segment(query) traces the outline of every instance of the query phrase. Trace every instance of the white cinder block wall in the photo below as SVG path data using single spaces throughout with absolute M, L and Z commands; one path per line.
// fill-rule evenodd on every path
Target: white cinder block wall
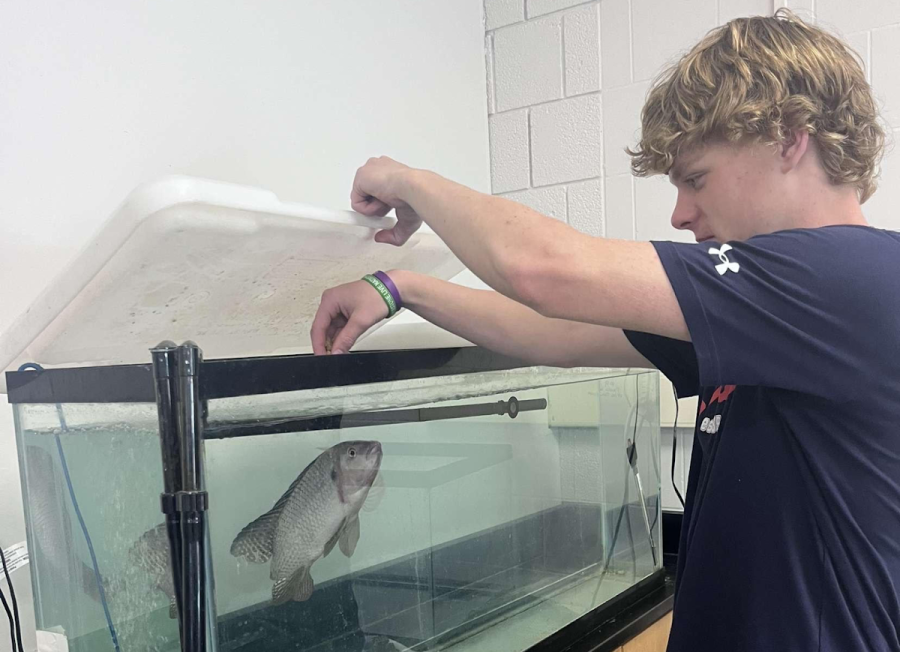
M 486 58 L 492 187 L 493 193 L 519 201 L 591 235 L 625 239 L 693 241 L 691 234 L 677 231 L 669 225 L 676 192 L 665 177 L 638 179 L 631 176 L 625 147 L 635 143 L 639 132 L 641 107 L 651 83 L 658 73 L 711 29 L 741 15 L 770 15 L 783 5 L 841 35 L 860 54 L 881 105 L 892 141 L 900 128 L 900 78 L 893 71 L 900 54 L 900 0 L 593 0 L 485 0 Z M 864 208 L 872 225 L 900 230 L 900 157 L 890 152 L 883 164 L 881 187 Z M 679 458 L 675 479 L 683 489 L 686 480 L 688 442 L 679 441 Z M 664 508 L 679 507 L 667 475 L 663 473 Z M 670 428 L 663 432 L 663 467 L 668 469 L 672 438 Z M 660 393 L 661 401 L 675 401 L 667 382 Z M 682 414 L 692 414 L 697 404 L 682 400 Z

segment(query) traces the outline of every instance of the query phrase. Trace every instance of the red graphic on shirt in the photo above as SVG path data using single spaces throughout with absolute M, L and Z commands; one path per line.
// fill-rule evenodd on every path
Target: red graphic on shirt
M 718 402 L 724 404 L 735 390 L 737 385 L 726 385 L 717 387 L 710 398 L 709 404 L 703 401 L 701 401 L 699 412 L 700 416 L 705 412 L 706 408 Z

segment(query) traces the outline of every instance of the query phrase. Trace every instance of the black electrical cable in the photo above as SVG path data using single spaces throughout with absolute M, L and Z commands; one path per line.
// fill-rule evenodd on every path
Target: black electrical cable
M 14 620 L 8 604 L 2 589 L 0 589 L 0 603 L 1 601 L 7 615 L 9 623 L 9 630 L 11 641 L 11 651 L 16 652 L 16 644 Z
M 2 560 L 2 568 L 9 587 L 15 628 L 15 637 L 18 647 L 18 652 L 24 652 L 24 648 L 21 635 L 21 626 L 15 590 L 9 573 L 5 555 L 0 549 L 0 560 Z M 17 649 L 13 647 L 13 652 Z
M 674 490 L 684 510 L 685 506 L 685 501 L 675 481 L 675 472 L 677 445 L 677 431 L 679 402 L 677 392 L 673 384 L 673 393 L 675 400 L 675 416 L 673 428 L 673 445 L 672 452 L 671 475 L 671 479 Z

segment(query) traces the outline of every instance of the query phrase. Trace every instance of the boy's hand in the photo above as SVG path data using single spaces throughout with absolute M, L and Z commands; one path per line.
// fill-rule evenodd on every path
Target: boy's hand
M 375 324 L 387 317 L 388 309 L 380 294 L 367 282 L 361 280 L 332 288 L 324 292 L 310 331 L 313 348 L 315 355 L 347 353 L 363 333 Z
M 379 231 L 375 237 L 375 241 L 400 246 L 406 242 L 422 224 L 422 219 L 406 202 L 404 197 L 405 185 L 413 170 L 387 157 L 372 158 L 357 171 L 351 191 L 351 208 L 364 215 L 382 217 L 392 210 L 396 209 L 397 223 L 392 229 Z

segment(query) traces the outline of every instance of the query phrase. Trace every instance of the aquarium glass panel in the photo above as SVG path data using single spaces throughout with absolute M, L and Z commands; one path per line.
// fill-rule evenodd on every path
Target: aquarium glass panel
M 204 468 L 209 499 L 210 605 L 217 616 L 211 641 L 218 649 L 248 652 L 278 650 L 353 652 L 406 650 L 522 651 L 625 591 L 661 567 L 658 375 L 644 370 L 529 368 L 215 400 L 206 405 Z M 15 412 L 38 628 L 65 636 L 72 651 L 179 650 L 168 549 L 160 505 L 162 470 L 155 404 L 15 405 Z M 636 440 L 633 469 L 627 453 Z

